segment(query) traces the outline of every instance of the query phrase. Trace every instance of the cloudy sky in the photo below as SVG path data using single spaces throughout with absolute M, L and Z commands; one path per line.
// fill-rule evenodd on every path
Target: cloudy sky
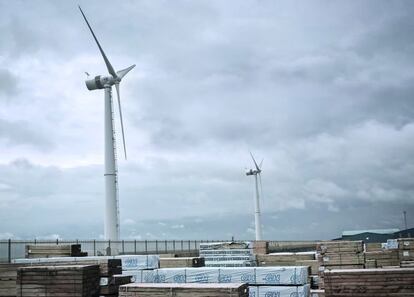
M 409 228 L 414 226 L 414 9 L 414 1 L 270 1 L 265 0 L 227 1 L 149 1 L 79 1 L 114 67 L 120 69 L 137 64 L 124 80 L 121 87 L 128 160 L 119 159 L 121 231 L 123 239 L 222 239 L 232 237 L 249 239 L 254 237 L 253 201 L 254 180 L 243 172 L 252 166 L 249 150 L 263 162 L 263 221 L 265 238 L 277 240 L 337 238 L 343 230 L 404 227 L 402 212 L 407 211 Z M 0 238 L 101 238 L 103 233 L 104 192 L 103 163 L 103 91 L 87 91 L 85 70 L 92 75 L 106 74 L 105 65 L 77 7 L 78 1 L 0 1 L 0 140 Z M 118 155 L 122 155 L 122 145 L 117 133 Z

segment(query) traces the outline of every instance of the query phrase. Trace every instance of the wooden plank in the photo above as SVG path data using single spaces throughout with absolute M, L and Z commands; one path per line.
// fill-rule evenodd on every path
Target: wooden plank
M 227 284 L 133 284 L 125 285 L 120 287 L 119 297 L 162 297 L 166 296 L 187 297 L 248 297 L 248 286 L 245 284 L 234 284 L 231 283 Z

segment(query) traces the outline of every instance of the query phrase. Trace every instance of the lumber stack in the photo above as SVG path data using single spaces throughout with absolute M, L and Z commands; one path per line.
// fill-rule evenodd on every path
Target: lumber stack
M 120 287 L 119 297 L 143 297 L 164 296 L 187 297 L 249 297 L 248 288 L 246 284 L 128 284 Z
M 315 275 L 313 274 L 318 274 L 319 265 L 318 260 L 315 259 L 315 252 L 305 252 L 303 253 L 275 253 L 264 255 L 256 255 L 257 259 L 258 266 L 306 266 L 310 266 L 310 274 Z
M 51 296 L 62 297 L 92 297 L 99 296 L 99 267 L 96 265 L 72 265 L 68 266 L 40 266 L 22 267 L 18 269 L 17 276 L 17 297 L 47 297 Z
M 254 254 L 259 255 L 268 254 L 269 250 L 269 242 L 267 241 L 255 241 L 253 244 Z
M 365 251 L 368 252 L 383 251 L 386 244 L 382 243 L 366 243 L 365 246 Z
M 398 266 L 400 265 L 399 256 L 398 250 L 381 250 L 383 251 L 379 251 L 365 252 L 365 259 L 366 263 L 365 264 L 366 268 L 380 268 L 388 266 Z
M 399 257 L 401 261 L 414 261 L 414 238 L 401 238 L 399 239 L 398 240 L 398 247 Z
M 121 260 L 107 257 L 95 257 L 65 258 L 61 258 L 56 258 L 21 259 L 16 259 L 13 264 L 0 265 L 0 271 L 7 271 L 8 278 L 6 279 L 0 278 L 0 287 L 7 285 L 8 290 L 3 293 L 3 290 L 0 290 L 0 296 L 16 296 L 16 287 L 17 271 L 20 267 L 43 266 L 57 266 L 80 265 L 97 265 L 99 268 L 99 275 L 102 281 L 101 283 L 103 290 L 101 293 L 102 296 L 113 296 L 112 292 L 117 292 L 119 285 L 131 282 L 131 276 L 125 276 L 122 278 L 115 276 L 122 273 Z M 8 293 L 14 293 L 11 295 L 1 295 Z M 104 294 L 107 292 L 111 292 L 111 294 Z M 12 289 L 14 285 L 14 290 Z
M 101 276 L 110 276 L 122 273 L 121 259 L 116 259 L 108 257 L 68 257 L 62 258 L 59 257 L 55 258 L 47 258 L 25 259 L 17 259 L 13 260 L 13 263 L 21 266 L 26 265 L 45 266 L 60 265 L 98 265 L 99 267 Z
M 375 269 L 338 270 L 325 271 L 325 296 L 328 297 L 355 296 L 366 297 L 379 296 L 400 296 L 398 297 L 414 296 L 414 268 L 404 268 L 382 269 L 379 268 Z
M 245 267 L 256 266 L 256 262 L 255 257 L 253 251 L 253 246 L 251 242 L 217 242 L 213 243 L 200 243 L 200 247 L 199 256 L 205 258 L 205 267 Z
M 307 284 L 308 276 L 308 267 L 301 267 L 247 267 L 203 268 L 170 268 L 151 270 L 145 270 L 141 271 L 141 279 L 137 278 L 137 282 L 148 283 L 208 283 L 213 284 L 218 283 L 222 284 L 237 283 L 245 283 L 249 285 L 249 297 L 264 296 L 268 296 L 289 297 L 294 296 L 309 297 L 310 286 Z
M 5 297 L 16 296 L 16 287 L 17 273 L 17 269 L 18 267 L 14 264 L 0 264 L 0 296 Z
M 319 288 L 322 289 L 324 288 L 324 277 L 325 271 L 336 269 L 359 269 L 364 268 L 365 259 L 363 241 L 327 241 L 325 242 L 319 242 L 317 245 L 317 256 L 320 267 L 319 268 Z
M 87 253 L 81 251 L 81 244 L 58 244 L 60 245 L 55 244 L 51 245 L 43 244 L 39 244 L 35 245 L 25 245 L 25 252 L 26 258 L 39 258 L 62 257 L 78 257 L 87 256 Z
M 132 283 L 132 276 L 128 275 L 112 275 L 114 276 L 106 277 L 101 277 L 100 280 L 100 296 L 118 296 L 119 290 L 119 286 L 127 284 Z
M 192 267 L 203 267 L 204 265 L 204 258 L 202 257 L 183 257 L 177 258 L 173 257 L 175 258 L 160 258 L 160 268 L 171 268 Z

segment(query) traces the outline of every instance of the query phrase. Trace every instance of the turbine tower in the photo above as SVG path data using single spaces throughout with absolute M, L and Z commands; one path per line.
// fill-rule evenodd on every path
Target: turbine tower
M 261 174 L 262 170 L 261 169 L 263 161 L 263 159 L 260 163 L 260 165 L 258 165 L 251 152 L 250 153 L 255 166 L 255 169 L 251 169 L 246 171 L 246 175 L 249 176 L 253 175 L 255 178 L 255 229 L 256 241 L 262 240 L 261 216 L 259 198 L 259 186 L 258 182 L 260 181 L 260 186 L 261 184 Z
M 114 84 L 117 92 L 118 105 L 121 127 L 123 144 L 125 159 L 127 158 L 123 122 L 120 98 L 120 92 L 119 85 L 125 75 L 136 66 L 134 65 L 116 72 L 109 61 L 104 52 L 87 19 L 80 6 L 78 7 L 96 43 L 103 58 L 110 76 L 103 76 L 99 75 L 94 78 L 85 81 L 88 90 L 104 89 L 104 103 L 105 101 L 104 116 L 105 160 L 105 170 L 104 174 L 105 180 L 105 209 L 104 236 L 106 240 L 111 240 L 116 241 L 120 239 L 119 224 L 118 182 L 115 149 L 115 133 L 113 123 L 113 111 L 112 88 Z

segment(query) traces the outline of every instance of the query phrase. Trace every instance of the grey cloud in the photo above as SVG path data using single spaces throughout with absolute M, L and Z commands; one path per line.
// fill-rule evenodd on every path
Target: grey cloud
M 52 142 L 48 139 L 46 135 L 40 131 L 33 129 L 29 123 L 24 121 L 15 121 L 11 122 L 0 118 L 0 137 L 7 145 L 11 145 L 15 146 L 20 145 L 29 145 L 36 149 L 40 150 L 49 151 L 53 146 Z
M 10 100 L 9 96 L 15 95 L 18 89 L 18 83 L 17 79 L 9 70 L 0 68 L 0 95 L 4 95 L 1 97 L 4 97 L 6 102 Z
M 216 1 L 133 1 L 123 1 L 115 11 L 111 2 L 80 2 L 116 69 L 136 62 L 137 66 L 123 81 L 122 92 L 129 158 L 128 163 L 119 160 L 121 218 L 123 222 L 123 236 L 131 238 L 179 238 L 205 236 L 211 238 L 252 237 L 253 181 L 244 175 L 243 168 L 251 166 L 248 151 L 265 158 L 263 176 L 265 230 L 270 237 L 288 239 L 336 237 L 341 229 L 397 226 L 402 208 L 412 212 L 413 187 L 410 178 L 414 174 L 412 141 L 414 120 L 412 56 L 412 5 L 404 1 L 329 1 L 315 1 L 311 3 L 254 1 L 239 3 Z M 0 196 L 3 214 L 9 219 L 8 225 L 0 227 L 0 232 L 19 236 L 36 234 L 44 236 L 56 234 L 64 238 L 82 233 L 85 237 L 101 235 L 103 180 L 101 167 L 94 164 L 103 162 L 102 151 L 102 93 L 84 90 L 83 70 L 104 74 L 106 70 L 98 51 L 77 9 L 77 3 L 49 1 L 41 2 L 16 1 L 12 4 L 0 0 L 5 16 L 0 22 L 3 39 L 0 45 L 5 70 L 0 73 L 10 80 L 9 89 L 0 89 L 1 95 L 10 97 L 0 128 L 2 149 L 13 147 L 26 161 L 13 162 L 5 156 L 1 165 Z M 36 221 L 30 231 L 18 230 L 17 223 L 26 218 Z M 22 206 L 29 205 L 24 213 L 11 215 L 8 210 Z M 87 218 L 88 226 L 78 226 L 75 219 Z M 46 213 L 53 213 L 50 220 L 44 218 Z M 53 143 L 53 150 L 44 150 Z M 54 166 L 38 165 L 43 162 Z

